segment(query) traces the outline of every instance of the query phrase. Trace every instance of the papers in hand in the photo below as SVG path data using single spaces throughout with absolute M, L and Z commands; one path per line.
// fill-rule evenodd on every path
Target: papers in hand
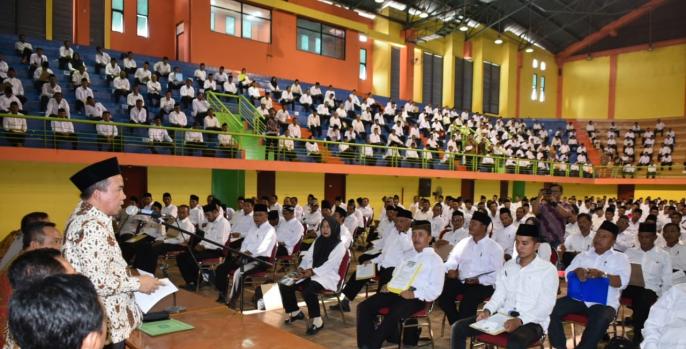
M 358 265 L 355 274 L 356 272 L 356 280 L 365 280 L 373 278 L 375 275 L 375 263 L 371 263 L 362 264 Z
M 474 323 L 470 325 L 470 327 L 482 332 L 486 333 L 490 335 L 498 335 L 505 332 L 505 322 L 513 317 L 497 313 L 489 317 L 480 321 Z
M 134 292 L 134 297 L 137 304 L 143 313 L 148 313 L 152 307 L 165 297 L 178 291 L 178 289 L 169 279 L 165 278 L 159 280 L 161 284 L 154 292 L 150 294 L 146 294 L 141 292 Z M 140 275 L 145 275 L 152 276 L 152 274 L 139 270 Z
M 387 287 L 390 292 L 398 294 L 410 288 L 422 268 L 422 264 L 416 262 L 412 260 L 409 260 L 404 262 L 401 266 L 397 267 L 393 274 L 393 276 Z

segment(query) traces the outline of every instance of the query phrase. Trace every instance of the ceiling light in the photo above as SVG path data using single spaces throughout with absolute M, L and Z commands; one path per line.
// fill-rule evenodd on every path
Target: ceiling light
M 428 14 L 424 12 L 421 12 L 419 15 L 420 18 L 427 18 L 428 16 Z
M 500 45 L 503 44 L 503 40 L 500 36 L 500 34 L 494 41 L 494 42 L 496 45 Z
M 459 28 L 460 31 L 465 32 L 468 30 L 469 30 L 469 28 L 466 24 L 462 24 Z
M 359 41 L 362 42 L 366 42 L 368 41 L 368 37 L 367 36 L 363 34 L 359 34 Z
M 532 53 L 534 51 L 533 47 L 529 46 L 527 46 L 527 48 L 525 50 L 526 53 Z
M 383 0 L 375 0 L 376 3 L 382 3 L 385 1 Z
M 357 9 L 355 9 L 355 12 L 357 12 L 359 16 L 371 19 L 375 19 L 376 17 L 376 15 L 368 12 Z
M 389 7 L 391 7 L 399 11 L 403 11 L 405 10 L 407 6 L 404 4 L 391 0 L 392 1 L 385 2 L 382 8 Z

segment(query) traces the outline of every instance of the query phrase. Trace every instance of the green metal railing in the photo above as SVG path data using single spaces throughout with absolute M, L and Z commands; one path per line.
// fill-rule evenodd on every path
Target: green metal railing
M 244 119 L 248 124 L 248 128 L 254 132 L 252 133 L 259 134 L 264 130 L 264 124 L 262 116 L 254 105 L 243 95 L 236 95 L 209 91 L 207 94 L 207 98 L 212 108 L 219 112 L 228 113 L 237 118 L 236 122 L 240 123 L 240 128 L 234 128 L 235 125 L 231 126 L 233 130 L 244 129 L 242 122 Z M 230 110 L 233 106 L 234 110 Z
M 543 175 L 586 178 L 622 177 L 622 166 L 588 166 L 584 172 L 584 166 L 579 166 L 579 171 L 572 171 L 570 163 L 530 160 L 530 166 L 524 167 L 520 166 L 521 159 L 514 159 L 513 166 L 506 166 L 508 158 L 491 154 L 461 153 L 454 152 L 445 156 L 446 152 L 423 149 L 414 149 L 417 153 L 417 158 L 406 157 L 408 148 L 355 143 L 335 142 L 323 140 L 265 136 L 246 131 L 218 131 L 112 122 L 105 124 L 117 127 L 119 137 L 112 139 L 98 138 L 95 127 L 106 122 L 80 119 L 62 119 L 47 117 L 0 114 L 0 117 L 11 117 L 26 118 L 29 128 L 24 140 L 25 146 L 48 148 L 69 148 L 71 141 L 54 134 L 50 125 L 50 121 L 71 121 L 77 131 L 74 139 L 78 142 L 77 149 L 128 152 L 150 151 L 168 153 L 174 155 L 196 155 L 218 157 L 242 157 L 243 145 L 256 143 L 264 145 L 265 154 L 259 154 L 251 159 L 263 159 L 290 161 L 306 161 L 336 163 L 342 162 L 353 165 L 386 166 L 394 167 L 401 166 L 429 169 L 460 170 L 498 173 Z M 167 130 L 173 141 L 168 143 L 151 143 L 147 138 L 148 130 L 152 128 Z M 679 165 L 671 168 L 658 169 L 655 177 L 670 177 L 685 176 L 683 166 Z M 184 132 L 198 132 L 203 134 L 204 144 L 191 144 L 184 141 Z M 225 147 L 219 146 L 216 137 L 221 134 L 232 135 L 232 145 Z M 316 143 L 320 150 L 319 154 L 308 153 L 305 146 L 306 142 Z M 633 177 L 642 178 L 646 176 L 646 168 L 638 168 Z M 8 140 L 9 132 L 2 130 L 0 136 Z M 484 164 L 484 158 L 492 158 L 492 164 Z M 289 142 L 294 142 L 291 151 L 285 145 Z

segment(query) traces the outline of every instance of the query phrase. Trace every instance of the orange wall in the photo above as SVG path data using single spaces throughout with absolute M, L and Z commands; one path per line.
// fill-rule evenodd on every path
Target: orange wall
M 90 0 L 74 0 L 73 4 L 75 16 L 73 17 L 74 21 L 73 30 L 74 28 L 74 43 L 81 45 L 90 45 Z
M 110 43 L 111 49 L 122 51 L 131 51 L 136 53 L 154 56 L 164 56 L 175 57 L 175 15 L 171 12 L 174 4 L 167 1 L 149 1 L 148 19 L 149 23 L 149 37 L 141 37 L 136 34 L 137 22 L 137 0 L 124 0 L 124 33 L 110 31 Z M 209 18 L 207 18 L 208 27 L 209 29 Z M 143 62 L 137 62 L 141 66 Z M 209 15 L 209 8 L 207 12 Z
M 191 14 L 192 29 L 191 34 L 191 61 L 195 63 L 203 62 L 211 66 L 223 65 L 232 70 L 238 70 L 244 67 L 250 72 L 266 75 L 274 75 L 281 78 L 296 79 L 312 83 L 318 81 L 325 86 L 331 84 L 339 88 L 350 89 L 358 88 L 358 71 L 360 42 L 356 31 L 346 30 L 346 44 L 345 61 L 296 50 L 296 15 L 272 9 L 272 31 L 270 44 L 210 31 L 210 1 L 196 1 L 192 9 Z M 364 91 L 369 91 L 371 86 L 371 75 L 368 74 L 368 86 Z M 368 48 L 369 63 L 372 49 Z

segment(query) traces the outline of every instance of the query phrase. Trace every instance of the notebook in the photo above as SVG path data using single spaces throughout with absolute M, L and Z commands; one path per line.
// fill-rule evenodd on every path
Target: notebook
M 512 317 L 498 313 L 480 321 L 474 323 L 470 325 L 470 327 L 485 333 L 495 336 L 505 332 L 505 322 L 513 318 Z
M 166 320 L 145 323 L 140 326 L 139 329 L 140 330 L 148 335 L 153 337 L 171 333 L 189 330 L 195 328 L 191 325 L 174 319 Z

